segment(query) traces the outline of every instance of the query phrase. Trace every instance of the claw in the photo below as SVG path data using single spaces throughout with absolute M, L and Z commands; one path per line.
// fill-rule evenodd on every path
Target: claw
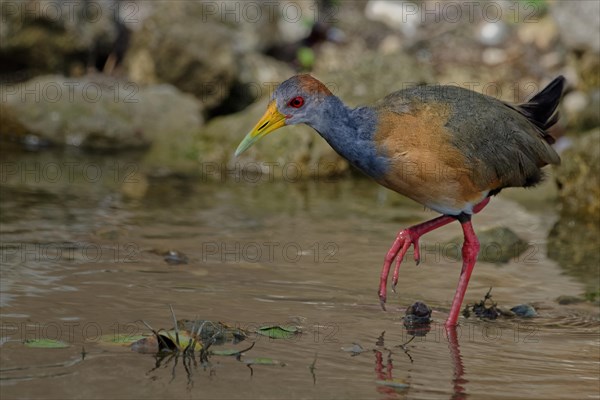
M 413 242 L 413 249 L 414 249 L 413 253 L 413 257 L 417 266 L 420 264 L 420 254 L 419 243 L 419 239 L 420 238 L 416 237 Z
M 380 304 L 383 311 L 387 311 L 385 306 L 386 300 L 385 296 L 379 295 L 380 299 Z

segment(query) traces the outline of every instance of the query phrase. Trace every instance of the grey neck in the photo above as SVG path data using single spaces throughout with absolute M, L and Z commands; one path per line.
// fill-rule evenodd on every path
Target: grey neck
M 316 130 L 341 156 L 345 158 L 354 166 L 366 174 L 376 179 L 382 176 L 386 172 L 388 165 L 387 157 L 377 148 L 374 137 L 377 127 L 377 116 L 375 111 L 368 107 L 349 108 L 338 98 L 332 95 L 325 98 L 319 109 L 319 113 L 307 124 Z

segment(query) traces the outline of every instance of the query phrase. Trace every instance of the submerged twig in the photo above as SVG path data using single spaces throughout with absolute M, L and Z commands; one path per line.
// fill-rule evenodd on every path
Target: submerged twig
M 408 341 L 403 344 L 397 345 L 394 347 L 398 347 L 402 349 L 403 351 L 408 357 L 411 363 L 415 362 L 409 352 L 409 350 L 406 346 L 412 341 L 414 340 L 416 336 L 413 335 Z
M 179 332 L 177 324 L 177 320 L 175 315 L 174 310 L 171 304 L 169 304 L 169 306 L 173 319 L 174 323 L 174 327 L 176 339 L 176 344 L 178 348 L 180 347 L 179 336 Z
M 246 352 L 250 350 L 254 347 L 255 343 L 256 342 L 252 342 L 252 343 L 248 348 L 240 350 L 239 352 L 235 353 L 236 359 L 237 361 L 241 361 L 241 355 Z
M 171 371 L 171 380 L 168 382 L 170 383 L 174 381 L 176 374 L 176 366 L 177 368 L 179 358 L 177 353 L 174 353 L 175 360 Z
M 193 321 L 183 320 L 178 323 L 173 306 L 168 304 L 174 324 L 174 329 L 167 330 L 163 329 L 157 330 L 144 320 L 140 320 L 153 334 L 158 342 L 158 349 L 155 366 L 148 372 L 150 373 L 162 367 L 164 368 L 171 367 L 171 378 L 169 382 L 173 382 L 176 377 L 176 373 L 179 363 L 179 355 L 183 356 L 182 363 L 186 373 L 188 390 L 194 386 L 193 373 L 200 363 L 205 369 L 209 368 L 209 375 L 213 376 L 215 372 L 208 358 L 214 353 L 209 350 L 214 343 L 221 343 L 220 338 L 227 338 L 228 328 L 220 323 L 216 324 L 209 320 L 202 320 L 197 317 Z M 229 355 L 234 355 L 240 361 L 241 355 L 254 347 L 255 341 L 247 347 L 236 352 L 228 351 Z M 196 360 L 196 350 L 198 350 L 199 360 Z M 253 368 L 247 364 L 253 376 Z M 187 337 L 187 343 L 181 343 Z M 219 354 L 216 350 L 215 354 Z
M 309 369 L 313 378 L 313 384 L 316 385 L 316 374 L 315 374 L 317 358 L 318 353 L 315 353 L 315 356 L 313 361 L 309 367 Z

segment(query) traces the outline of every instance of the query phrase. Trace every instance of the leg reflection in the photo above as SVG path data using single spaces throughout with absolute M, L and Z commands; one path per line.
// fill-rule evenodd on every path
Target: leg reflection
M 452 381 L 453 385 L 453 392 L 452 399 L 465 399 L 466 397 L 465 389 L 464 385 L 468 382 L 464 377 L 464 368 L 461 355 L 456 326 L 446 326 L 445 330 L 448 340 L 448 345 L 454 372 Z

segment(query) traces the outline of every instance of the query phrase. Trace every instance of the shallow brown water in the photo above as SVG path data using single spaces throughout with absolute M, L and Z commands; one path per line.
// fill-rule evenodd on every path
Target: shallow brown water
M 502 195 L 473 220 L 477 230 L 507 224 L 532 245 L 532 249 L 504 265 L 477 264 L 465 301 L 478 302 L 492 285 L 494 301 L 507 308 L 524 302 L 536 306 L 538 318 L 488 321 L 462 318 L 456 341 L 448 341 L 441 326 L 446 317 L 461 266 L 446 255 L 443 243 L 461 232 L 457 223 L 422 238 L 422 263 L 418 268 L 408 258 L 402 268 L 397 294 L 390 294 L 388 312 L 380 311 L 376 291 L 382 259 L 398 229 L 435 215 L 365 180 L 302 182 L 272 182 L 230 178 L 219 182 L 155 179 L 146 182 L 140 175 L 129 175 L 138 165 L 106 158 L 92 161 L 74 156 L 5 155 L 1 198 L 2 232 L 0 386 L 2 399 L 23 398 L 274 398 L 497 398 L 582 399 L 599 397 L 599 328 L 597 307 L 589 303 L 564 306 L 554 302 L 559 295 L 581 295 L 585 284 L 564 274 L 559 265 L 546 257 L 546 236 L 557 218 L 550 203 L 528 208 Z M 211 368 L 192 368 L 190 381 L 181 360 L 154 370 L 156 358 L 102 343 L 100 335 L 148 333 L 140 318 L 157 328 L 173 326 L 168 306 L 172 304 L 178 317 L 209 319 L 248 329 L 270 323 L 301 326 L 302 334 L 294 339 L 277 341 L 254 336 L 255 347 L 242 358 L 271 357 L 286 366 L 255 366 L 251 369 L 233 358 L 211 357 Z M 399 348 L 411 338 L 402 325 L 403 309 L 418 299 L 433 307 L 434 326 L 428 335 Z M 71 344 L 68 349 L 29 349 L 22 345 L 24 339 L 59 338 Z M 159 253 L 174 249 L 187 255 L 189 264 L 168 265 Z M 98 180 L 82 176 L 83 168 L 94 163 L 103 174 Z M 59 180 L 42 170 L 54 162 L 64 172 Z M 355 356 L 341 349 L 351 347 L 356 342 L 366 351 Z M 16 174 L 6 168 L 29 168 L 29 175 Z M 384 380 L 406 385 L 403 389 L 381 385 Z M 72 178 L 67 175 L 66 161 L 75 163 Z M 384 331 L 384 346 L 375 343 Z M 316 358 L 314 378 L 309 368 Z

